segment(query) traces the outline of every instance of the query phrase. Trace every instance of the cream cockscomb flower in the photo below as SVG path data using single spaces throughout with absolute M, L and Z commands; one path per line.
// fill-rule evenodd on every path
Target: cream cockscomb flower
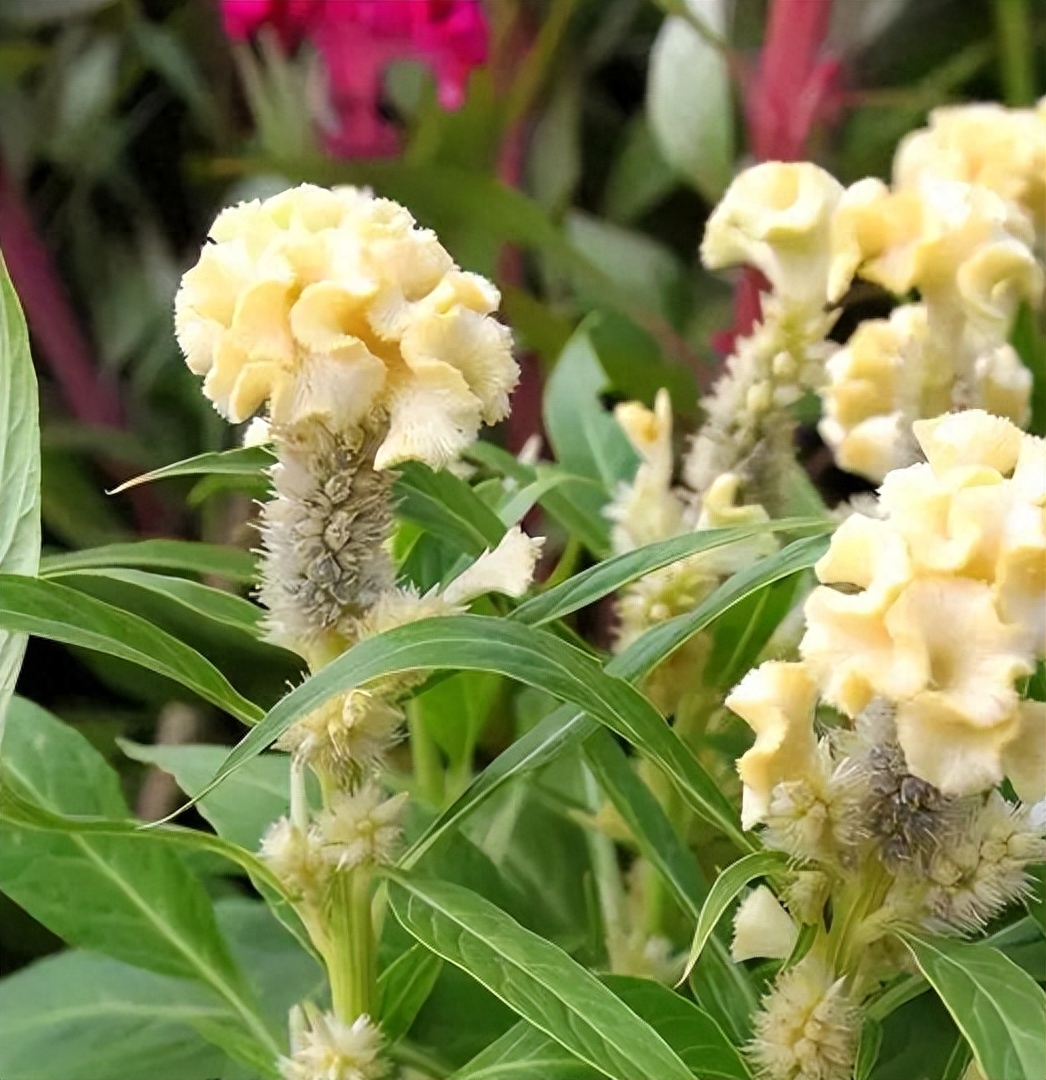
M 825 300 L 830 251 L 829 243 L 832 214 L 844 189 L 828 172 L 810 163 L 766 162 L 746 169 L 733 181 L 710 218 L 701 247 L 701 258 L 711 270 L 741 264 L 754 265 L 768 278 L 777 296 L 786 302 L 821 309 Z
M 378 1080 L 389 1073 L 386 1063 L 380 1055 L 385 1041 L 381 1031 L 365 1014 L 349 1025 L 331 1013 L 322 1012 L 310 1003 L 292 1008 L 290 1020 L 291 1050 L 289 1057 L 281 1057 L 278 1062 L 282 1080 Z
M 894 157 L 893 178 L 896 186 L 910 188 L 929 178 L 957 180 L 986 187 L 1002 197 L 1017 204 L 1035 221 L 1041 234 L 1046 223 L 1046 111 L 1043 99 L 1038 108 L 1009 109 L 995 103 L 940 107 L 930 113 L 928 126 L 911 133 L 902 140 Z
M 917 288 L 929 310 L 931 328 L 954 330 L 956 320 L 969 325 L 975 334 L 995 342 L 1004 340 L 1020 299 L 1039 303 L 1044 275 L 1032 252 L 1033 235 L 1026 217 L 989 189 L 952 180 L 927 179 L 915 187 L 892 191 L 878 179 L 865 179 L 851 186 L 842 196 L 832 220 L 832 259 L 829 274 L 829 298 L 837 301 L 845 292 L 854 274 L 877 283 L 899 296 Z
M 355 188 L 324 189 L 304 184 L 266 200 L 241 204 L 219 214 L 197 264 L 185 274 L 175 302 L 177 336 L 191 370 L 205 376 L 204 391 L 223 415 L 239 423 L 267 404 L 272 423 L 281 429 L 318 417 L 329 429 L 345 434 L 361 429 L 380 436 L 374 465 L 379 469 L 413 458 L 437 467 L 447 463 L 474 439 L 480 426 L 503 418 L 518 375 L 508 330 L 490 316 L 500 302 L 497 290 L 484 278 L 459 270 L 431 231 L 419 228 L 404 207 Z
M 768 661 L 748 673 L 726 698 L 725 705 L 747 722 L 756 734 L 755 744 L 738 761 L 737 768 L 743 783 L 742 824 L 748 830 L 765 818 L 775 786 L 783 781 L 801 778 L 812 770 L 816 760 L 817 746 L 813 725 L 817 689 L 804 664 Z

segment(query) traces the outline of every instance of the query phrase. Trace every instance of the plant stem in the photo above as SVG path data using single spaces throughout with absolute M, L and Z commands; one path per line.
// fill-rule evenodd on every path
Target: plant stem
M 361 1015 L 371 1015 L 376 981 L 376 953 L 371 915 L 370 885 L 371 876 L 368 870 L 360 868 L 340 875 L 332 889 L 329 928 L 330 945 L 326 957 L 334 1014 L 345 1023 L 351 1024 Z
M 445 777 L 439 749 L 425 727 L 414 700 L 407 704 L 408 727 L 410 739 L 412 761 L 417 793 L 423 800 L 436 807 L 441 807 L 444 802 L 446 791 Z
M 1006 102 L 1013 107 L 1028 105 L 1034 101 L 1034 49 L 1037 38 L 1029 16 L 1027 0 L 995 0 L 994 9 L 1000 64 L 1000 76 Z

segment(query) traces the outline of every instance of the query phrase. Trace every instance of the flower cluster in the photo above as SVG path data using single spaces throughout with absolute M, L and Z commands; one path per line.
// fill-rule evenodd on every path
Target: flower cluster
M 1028 417 L 1032 378 L 1007 342 L 1019 302 L 1039 303 L 1043 285 L 1042 252 L 1046 156 L 1046 98 L 1036 110 L 979 105 L 941 109 L 931 115 L 930 127 L 906 137 L 895 156 L 893 189 L 876 180 L 861 180 L 842 194 L 832 225 L 829 300 L 840 300 L 855 275 L 901 297 L 918 291 L 919 302 L 900 305 L 887 320 L 864 321 L 842 350 L 829 359 L 827 381 L 821 392 L 825 413 L 819 429 L 842 467 L 874 480 L 916 459 L 911 422 L 958 407 L 981 407 L 1023 425 Z
M 372 158 L 396 151 L 397 133 L 382 119 L 379 107 L 383 76 L 391 61 L 416 58 L 428 64 L 435 75 L 439 104 L 446 110 L 463 106 L 468 75 L 486 61 L 489 32 L 481 0 L 308 0 L 221 0 L 224 29 L 232 41 L 246 41 L 264 28 L 273 31 L 284 51 L 291 52 L 306 38 L 321 55 L 326 74 L 330 109 L 335 116 L 327 137 L 328 150 L 338 156 Z
M 764 886 L 742 903 L 735 925 L 734 957 L 787 957 L 795 943 L 798 923 L 814 926 L 817 981 L 800 964 L 784 969 L 757 1018 L 753 1057 L 772 1078 L 850 1075 L 853 1024 L 842 1015 L 815 1030 L 843 1041 L 820 1045 L 807 1026 L 820 1007 L 851 1010 L 899 967 L 893 932 L 916 925 L 935 932 L 968 933 L 979 930 L 1028 890 L 1027 867 L 1046 856 L 1042 814 L 1028 806 L 1046 796 L 1046 703 L 1023 699 L 1024 683 L 1046 651 L 1046 440 L 1026 434 L 1005 418 L 971 409 L 914 423 L 914 440 L 926 461 L 887 474 L 874 515 L 853 514 L 842 523 L 815 569 L 821 583 L 807 599 L 799 662 L 767 662 L 747 674 L 725 701 L 755 731 L 755 743 L 737 762 L 743 786 L 742 821 L 746 828 L 764 825 L 764 841 L 794 859 L 779 904 Z M 1005 779 L 1024 803 L 1009 801 L 998 788 Z
M 379 1055 L 384 1041 L 380 1029 L 366 1017 L 360 1017 L 350 1025 L 327 1013 L 322 1013 L 312 1005 L 293 1009 L 291 1017 L 291 1054 L 279 1060 L 280 1073 L 283 1080 L 377 1080 L 387 1074 L 387 1068 Z
M 500 302 L 496 288 L 480 276 L 459 270 L 431 230 L 420 229 L 404 207 L 355 188 L 324 189 L 304 184 L 263 201 L 254 200 L 221 212 L 196 265 L 185 274 L 175 302 L 176 332 L 190 369 L 205 377 L 203 390 L 223 415 L 237 424 L 267 405 L 275 431 L 316 420 L 346 438 L 363 433 L 376 437 L 375 466 L 378 470 L 408 459 L 444 466 L 474 439 L 481 425 L 504 418 L 518 374 L 508 330 L 490 316 Z

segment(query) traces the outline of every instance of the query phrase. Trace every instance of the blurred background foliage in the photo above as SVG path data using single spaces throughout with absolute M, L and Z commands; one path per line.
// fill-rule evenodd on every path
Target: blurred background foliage
M 148 537 L 199 539 L 249 548 L 251 483 L 240 477 L 177 480 L 111 497 L 103 492 L 131 475 L 230 443 L 229 429 L 208 407 L 181 358 L 172 333 L 172 295 L 219 207 L 303 181 L 366 184 L 407 204 L 422 223 L 434 227 L 460 264 L 497 279 L 525 372 L 511 421 L 494 437 L 514 453 L 541 430 L 541 393 L 569 336 L 585 317 L 600 367 L 591 390 L 606 402 L 670 389 L 676 411 L 692 426 L 733 330 L 746 326 L 746 285 L 704 272 L 696 255 L 707 214 L 737 169 L 759 157 L 812 158 L 848 182 L 870 174 L 886 177 L 896 142 L 939 104 L 980 99 L 1026 105 L 1043 93 L 1046 5 L 1034 0 L 514 0 L 485 1 L 486 61 L 470 65 L 463 101 L 448 109 L 425 56 L 400 55 L 384 65 L 372 98 L 350 102 L 354 129 L 371 132 L 368 145 L 348 145 L 328 51 L 315 52 L 308 33 L 289 34 L 273 13 L 303 0 L 268 0 L 269 24 L 233 43 L 223 28 L 221 5 L 210 0 L 0 0 L 0 244 L 26 310 L 41 387 L 45 551 L 55 552 Z M 142 810 L 158 777 L 126 762 L 114 739 L 184 741 L 185 713 L 169 703 L 186 695 L 138 668 L 33 639 L 19 691 L 73 723 L 123 771 L 129 795 Z M 270 704 L 298 672 L 291 658 L 241 632 L 201 641 L 199 619 L 184 623 L 139 589 L 134 609 L 189 640 L 255 702 Z M 12 970 L 58 943 L 10 903 L 0 899 L 0 971 Z M 222 742 L 235 733 L 194 701 L 190 737 Z

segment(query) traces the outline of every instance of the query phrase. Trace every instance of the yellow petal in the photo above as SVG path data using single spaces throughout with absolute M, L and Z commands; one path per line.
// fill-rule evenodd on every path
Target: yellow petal
M 1003 765 L 1005 773 L 1010 779 L 1019 798 L 1026 803 L 1036 803 L 1046 797 L 1046 703 L 1037 701 L 1022 701 L 1019 706 L 1020 733 L 1004 748 Z
M 964 466 L 983 466 L 994 469 L 1005 476 L 1013 472 L 1020 452 L 1024 433 L 1010 421 L 977 409 L 972 409 L 915 422 L 913 426 L 914 433 L 931 467 L 938 476 L 942 476 L 949 470 Z

